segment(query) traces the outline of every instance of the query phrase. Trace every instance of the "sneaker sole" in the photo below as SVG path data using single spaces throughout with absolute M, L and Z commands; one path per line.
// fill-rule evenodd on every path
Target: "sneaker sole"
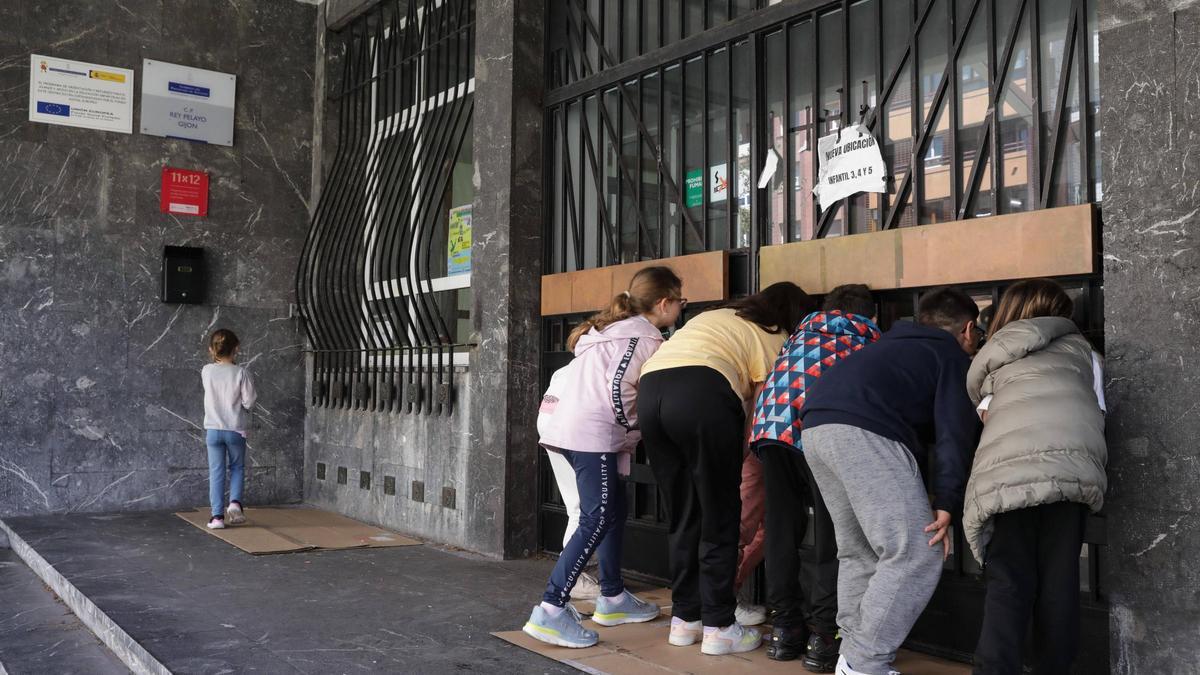
M 546 630 L 528 623 L 522 629 L 524 633 L 540 641 L 545 643 L 568 648 L 581 649 L 591 647 L 598 643 L 598 641 L 587 644 L 574 643 L 559 636 L 544 632 Z
M 626 613 L 602 614 L 593 613 L 592 617 L 592 621 L 602 626 L 611 627 L 626 624 L 647 622 L 656 619 L 661 614 L 657 613 L 652 615 L 640 616 L 632 616 Z
M 741 649 L 736 649 L 731 645 L 727 646 L 723 645 L 719 647 L 711 647 L 707 644 L 702 644 L 701 652 L 706 655 L 720 656 L 727 655 L 750 652 L 758 649 L 761 645 L 761 641 L 752 647 Z
M 674 635 L 670 635 L 668 641 L 670 645 L 680 647 L 686 647 L 694 645 L 698 640 L 698 638 L 694 636 L 688 637 L 678 637 Z

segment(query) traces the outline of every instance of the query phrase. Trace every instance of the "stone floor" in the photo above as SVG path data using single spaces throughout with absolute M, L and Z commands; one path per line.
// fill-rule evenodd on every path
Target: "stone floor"
M 11 675 L 39 675 L 43 673 L 87 673 L 91 675 L 127 675 L 130 671 L 95 636 L 42 582 L 11 550 L 0 548 L 0 670 L 6 670 Z
M 45 516 L 5 519 L 7 525 L 173 673 L 319 673 L 388 672 L 455 673 L 469 671 L 517 673 L 571 673 L 577 671 L 490 637 L 490 631 L 519 628 L 541 592 L 550 563 L 545 560 L 495 562 L 430 546 L 250 556 L 167 513 L 130 514 Z M 11 621 L 49 622 L 70 618 L 50 593 L 27 579 L 33 572 L 0 569 L 0 607 L 10 607 L 8 592 L 22 608 L 31 601 L 16 596 L 33 587 L 42 594 L 37 611 L 14 618 L 0 608 L 0 652 L 12 675 L 28 672 L 9 664 L 17 632 L 3 627 Z M 88 642 L 90 635 L 76 623 L 58 649 Z M 121 673 L 118 663 L 55 672 Z M 48 638 L 42 637 L 27 649 L 45 649 Z M 7 549 L 3 561 L 16 559 Z

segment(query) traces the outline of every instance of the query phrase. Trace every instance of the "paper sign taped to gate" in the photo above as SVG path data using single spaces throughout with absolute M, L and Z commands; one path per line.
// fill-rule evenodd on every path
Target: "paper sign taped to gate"
M 819 198 L 821 209 L 826 209 L 839 200 L 861 192 L 886 192 L 886 169 L 878 143 L 870 130 L 863 125 L 851 125 L 837 132 L 821 137 L 818 142 L 819 172 L 818 183 L 812 192 Z

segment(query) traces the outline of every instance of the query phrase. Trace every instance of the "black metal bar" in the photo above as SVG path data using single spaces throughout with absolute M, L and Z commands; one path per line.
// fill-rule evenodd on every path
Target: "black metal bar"
M 784 157 L 781 158 L 784 164 L 784 213 L 783 244 L 792 241 L 795 237 L 793 231 L 795 220 L 794 166 L 794 160 L 797 150 L 793 146 L 792 115 L 792 86 L 791 35 L 794 24 L 789 23 L 783 26 L 783 44 L 784 62 L 782 66 L 784 70 L 784 92 L 782 128 L 784 132 Z M 751 189 L 757 190 L 756 182 Z
M 997 112 L 1001 103 L 998 92 L 1002 92 L 1007 69 L 1000 71 L 996 56 L 996 29 L 995 0 L 988 0 L 989 9 L 987 16 L 988 26 L 988 81 L 989 109 L 985 122 L 988 127 L 988 133 L 982 141 L 990 143 L 990 155 L 991 167 L 990 176 L 993 199 L 993 215 L 999 215 L 1001 199 L 1000 190 L 1000 174 L 1002 170 L 1003 158 L 1000 140 L 1000 116 Z M 1023 10 L 1018 7 L 1018 17 Z
M 704 251 L 710 250 L 710 234 L 709 209 L 711 198 L 711 188 L 708 174 L 710 162 L 709 141 L 710 136 L 709 113 L 709 61 L 714 52 L 705 52 L 701 60 L 702 68 L 701 98 L 702 104 L 702 189 L 701 220 L 703 224 L 701 231 L 701 246 Z M 706 6 L 703 25 L 707 26 L 708 11 Z
M 922 118 L 924 102 L 921 95 L 921 84 L 922 80 L 919 35 L 915 34 L 911 47 L 913 69 L 910 84 L 912 106 L 910 118 L 912 138 L 910 168 L 904 184 L 913 191 L 913 223 L 921 224 L 920 211 L 924 201 L 924 161 L 920 138 L 921 123 L 929 121 Z M 931 107 L 928 117 L 936 119 L 938 105 L 936 100 Z M 926 11 L 931 12 L 933 7 L 940 0 L 926 0 Z M 899 204 L 904 204 L 906 195 L 898 192 Z M 898 220 L 893 213 L 893 221 L 888 227 L 893 227 Z M 939 85 L 945 85 L 944 81 Z
M 1041 134 L 1043 126 L 1041 96 L 1042 67 L 1041 62 L 1041 23 L 1040 0 L 1029 0 L 1032 4 L 1029 13 L 1031 42 L 1029 54 L 1030 107 L 1033 115 L 1033 123 L 1030 133 L 1030 141 L 1032 149 L 1027 160 L 1027 186 L 1041 187 L 1041 175 L 1050 171 L 1044 165 L 1045 159 L 1042 147 Z M 1037 197 L 1039 201 L 1042 195 L 1039 191 Z
M 664 163 L 658 170 L 657 191 L 657 203 L 659 215 L 659 234 L 658 249 L 660 253 L 665 256 L 668 250 L 666 239 L 668 216 L 665 199 L 665 185 L 662 177 L 667 168 Z M 666 67 L 661 67 L 658 71 L 658 85 L 659 117 L 658 121 L 659 147 L 662 148 L 666 146 L 665 140 L 668 134 L 666 124 Z M 665 0 L 659 0 L 660 19 L 660 37 L 659 44 L 662 45 L 662 13 Z
M 1089 27 L 1087 21 L 1088 12 L 1081 12 L 1078 17 L 1080 35 L 1076 42 L 1078 46 L 1078 60 L 1080 71 L 1079 93 L 1081 102 L 1080 121 L 1081 137 L 1080 141 L 1082 170 L 1081 176 L 1084 183 L 1083 200 L 1090 203 L 1095 201 L 1095 179 L 1094 168 L 1091 159 L 1093 136 L 1092 128 L 1091 73 L 1091 30 L 1098 30 L 1098 27 Z
M 840 24 L 843 55 L 841 97 L 841 121 L 838 129 L 844 129 L 850 122 L 850 64 L 851 56 L 849 23 L 850 19 L 850 0 L 842 0 L 842 20 Z M 858 197 L 848 197 L 841 200 L 844 214 L 843 221 L 843 228 L 844 234 L 853 234 L 853 218 L 852 201 Z
M 965 36 L 968 32 L 972 22 L 969 18 L 962 22 L 963 26 L 958 26 L 957 3 L 953 0 L 948 0 L 949 26 L 947 33 L 948 58 L 952 65 L 951 69 L 950 94 L 947 111 L 949 117 L 946 155 L 950 168 L 950 200 L 951 214 L 958 214 L 959 208 L 962 174 L 958 154 L 958 145 L 957 140 L 961 119 L 960 100 L 960 83 L 961 71 L 958 66 L 958 56 L 949 52 L 957 41 L 965 41 Z M 960 32 L 964 37 L 959 37 Z
M 749 109 L 750 149 L 750 170 L 748 176 L 751 214 L 748 265 L 749 276 L 747 288 L 751 293 L 757 290 L 759 281 L 758 253 L 766 221 L 762 202 L 770 200 L 771 188 L 768 184 L 765 201 L 758 190 L 759 170 L 764 154 L 765 138 L 773 133 L 773 129 L 766 129 L 762 123 L 767 106 L 765 101 L 766 91 L 766 76 L 764 67 L 765 37 L 762 33 L 755 33 L 748 41 L 744 48 L 749 50 L 748 60 L 754 70 L 754 89 Z M 735 154 L 733 169 L 729 174 L 738 177 L 736 181 L 737 198 L 730 203 L 730 210 L 739 217 L 733 222 L 740 222 L 740 157 Z M 730 135 L 734 136 L 735 130 L 731 128 Z M 731 238 L 735 230 L 731 226 Z M 786 37 L 783 44 L 786 50 Z
M 740 153 L 737 135 L 738 130 L 736 120 L 740 123 L 740 117 L 737 113 L 734 94 L 735 72 L 738 60 L 735 55 L 737 43 L 729 43 L 727 47 L 726 90 L 727 112 L 725 116 L 726 132 L 726 174 L 728 184 L 726 190 L 726 249 L 738 248 L 738 223 L 740 212 L 740 165 Z M 754 78 L 757 86 L 762 68 L 755 67 Z M 756 34 L 747 41 L 750 49 L 758 38 Z M 757 117 L 751 117 L 751 130 L 758 126 Z M 755 98 L 760 95 L 761 89 L 753 93 Z M 751 64 L 757 64 L 757 59 L 752 59 Z M 755 201 L 751 192 L 751 203 Z M 732 0 L 728 6 L 732 8 Z M 753 146 L 753 136 L 750 144 Z
M 1075 0 L 1072 4 L 1072 9 L 1066 44 L 1064 48 L 1064 59 L 1056 100 L 1057 104 L 1051 138 L 1048 149 L 1050 155 L 1041 189 L 1040 208 L 1047 208 L 1051 195 L 1059 161 L 1059 146 L 1061 141 L 1064 112 L 1067 102 L 1072 66 L 1075 62 L 1075 41 L 1077 37 L 1081 0 Z

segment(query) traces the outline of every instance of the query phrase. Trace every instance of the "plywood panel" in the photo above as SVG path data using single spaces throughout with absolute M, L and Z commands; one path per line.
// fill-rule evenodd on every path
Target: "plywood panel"
M 551 275 L 542 276 L 542 316 L 593 312 L 607 305 L 616 294 L 626 289 L 631 278 L 640 270 L 648 266 L 663 265 L 670 267 L 684 281 L 683 294 L 692 302 L 720 301 L 728 298 L 728 254 L 724 250 L 704 253 Z
M 877 290 L 1008 280 L 1044 276 L 1088 275 L 1096 270 L 1095 211 L 1090 204 L 857 235 L 764 247 L 760 253 L 760 287 L 779 281 L 793 281 L 811 293 L 824 293 L 844 283 L 864 283 Z

